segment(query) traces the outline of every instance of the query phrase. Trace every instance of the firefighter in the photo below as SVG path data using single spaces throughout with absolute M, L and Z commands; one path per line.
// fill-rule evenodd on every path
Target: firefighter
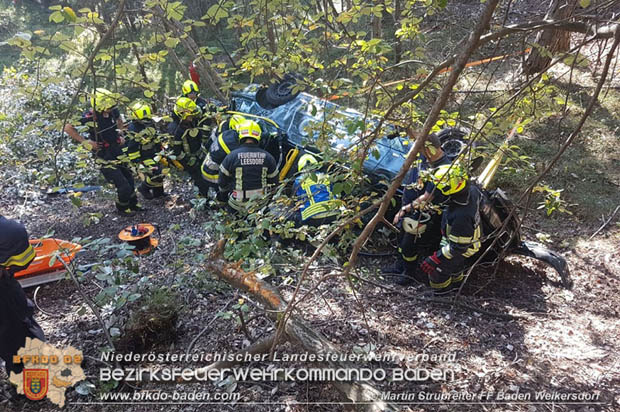
M 101 167 L 101 171 L 105 179 L 116 187 L 117 193 L 116 208 L 123 215 L 132 215 L 137 211 L 144 210 L 139 203 L 135 192 L 134 181 L 131 170 L 122 162 L 122 148 L 124 140 L 118 131 L 125 128 L 116 104 L 118 96 L 105 89 L 97 88 L 91 97 L 91 104 L 92 108 L 84 113 L 80 121 L 82 125 L 88 127 L 89 139 L 84 138 L 73 125 L 67 124 L 64 130 L 72 139 L 84 145 L 94 152 L 96 157 L 95 162 Z
M 26 337 L 35 338 L 45 341 L 44 333 L 33 317 L 34 305 L 26 296 L 19 283 L 14 277 L 14 273 L 28 267 L 35 257 L 35 251 L 28 241 L 28 233 L 23 225 L 0 215 L 0 356 L 4 361 L 8 376 L 12 372 L 19 374 L 23 368 L 23 364 L 13 364 L 13 355 L 16 355 L 19 349 L 25 346 Z
M 215 133 L 218 135 L 223 132 L 227 130 L 232 129 L 236 130 L 241 122 L 246 120 L 244 116 L 240 114 L 233 114 L 228 116 L 227 116 L 219 123 L 217 128 L 215 129 Z
M 182 96 L 189 98 L 196 103 L 196 104 L 201 110 L 204 115 L 208 110 L 208 101 L 199 95 L 199 90 L 198 86 L 194 81 L 190 80 L 186 80 L 182 86 Z
M 202 177 L 201 166 L 204 159 L 202 148 L 205 138 L 205 132 L 201 129 L 197 127 L 197 122 L 201 112 L 195 102 L 187 97 L 179 97 L 175 103 L 174 112 L 175 116 L 173 121 L 168 127 L 168 132 L 171 137 L 170 145 L 175 159 L 190 176 L 197 187 L 201 196 L 207 196 L 209 186 L 207 181 Z
M 296 212 L 294 218 L 297 227 L 303 225 L 307 225 L 316 227 L 333 222 L 340 213 L 339 207 L 341 206 L 342 202 L 336 198 L 332 192 L 332 186 L 327 175 L 317 170 L 318 163 L 315 157 L 309 153 L 305 153 L 298 159 L 298 171 L 300 174 L 296 179 L 293 186 L 293 191 L 297 199 L 301 202 L 301 206 Z
M 243 213 L 247 211 L 249 200 L 265 201 L 268 184 L 278 184 L 278 173 L 276 161 L 270 153 L 260 147 L 261 131 L 260 126 L 252 120 L 247 120 L 239 125 L 238 132 L 240 146 L 236 149 L 231 151 L 225 158 L 219 168 L 219 178 L 220 198 L 227 198 L 229 207 L 234 211 Z
M 470 183 L 467 174 L 459 164 L 441 165 L 432 175 L 432 179 L 436 187 L 447 199 L 441 222 L 441 229 L 442 237 L 440 247 L 422 262 L 420 269 L 428 278 L 429 285 L 435 294 L 445 294 L 459 287 L 464 278 L 463 271 L 466 266 L 466 260 L 474 255 L 481 249 L 481 228 L 479 208 L 481 193 L 478 187 Z
M 219 169 L 220 165 L 228 154 L 239 146 L 239 136 L 237 131 L 239 127 L 246 119 L 240 115 L 234 115 L 220 124 L 216 130 L 217 136 L 212 135 L 209 150 L 201 166 L 201 171 L 204 179 L 208 182 L 210 186 L 217 190 L 218 189 Z M 227 199 L 219 199 L 224 201 Z
M 406 285 L 415 280 L 420 280 L 420 276 L 416 276 L 419 263 L 418 255 L 424 256 L 435 249 L 440 240 L 440 213 L 437 209 L 433 210 L 432 205 L 440 205 L 445 199 L 435 190 L 431 181 L 423 182 L 422 176 L 432 169 L 450 162 L 442 150 L 440 141 L 436 134 L 431 134 L 425 144 L 422 155 L 415 166 L 410 169 L 403 182 L 402 207 L 394 218 L 393 225 L 400 225 L 401 231 L 398 252 L 398 257 L 395 263 L 383 269 L 382 273 L 395 274 L 392 279 L 397 284 Z M 420 206 L 424 206 L 424 210 L 420 210 Z
M 218 109 L 216 105 L 208 101 L 201 96 L 199 90 L 197 83 L 191 80 L 186 80 L 182 86 L 182 96 L 189 98 L 194 101 L 201 111 L 202 115 L 198 120 L 198 125 L 204 128 L 207 132 L 216 125 L 216 118 L 218 114 Z
M 130 108 L 129 117 L 132 119 L 127 128 L 127 140 L 126 145 L 123 149 L 130 161 L 137 164 L 144 176 L 144 179 L 137 190 L 147 199 L 152 199 L 165 196 L 164 189 L 164 176 L 162 168 L 155 158 L 162 149 L 161 141 L 158 136 L 156 128 L 152 118 L 152 110 L 149 104 L 140 101 L 134 103 Z

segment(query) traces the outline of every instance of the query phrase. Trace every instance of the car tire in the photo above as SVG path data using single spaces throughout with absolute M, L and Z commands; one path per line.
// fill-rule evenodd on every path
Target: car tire
M 292 93 L 293 88 L 297 85 L 297 80 L 295 76 L 290 74 L 286 74 L 283 79 L 279 82 L 266 87 L 261 87 L 256 94 L 256 100 L 263 108 L 271 110 L 272 109 L 287 103 L 295 99 L 300 92 Z

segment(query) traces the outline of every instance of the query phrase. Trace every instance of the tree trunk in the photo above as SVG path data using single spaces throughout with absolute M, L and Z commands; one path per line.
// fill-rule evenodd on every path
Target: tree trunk
M 201 56 L 200 48 L 194 39 L 185 33 L 183 24 L 177 21 L 167 19 L 166 14 L 160 6 L 156 6 L 153 10 L 158 16 L 166 28 L 175 34 L 179 38 L 181 43 L 188 53 L 200 75 L 201 81 L 204 80 L 207 85 L 211 90 L 217 99 L 226 102 L 227 98 L 221 88 L 224 82 L 217 72 L 212 67 L 208 61 Z
M 534 47 L 525 61 L 523 65 L 523 73 L 530 75 L 544 71 L 549 65 L 554 54 L 568 51 L 570 48 L 570 32 L 553 29 L 547 29 L 538 33 L 534 42 L 538 47 Z M 571 17 L 575 10 L 578 4 L 578 0 L 552 0 L 547 12 L 545 20 L 552 20 L 556 21 L 565 20 Z M 545 48 L 542 54 L 539 47 Z
M 394 33 L 400 28 L 401 24 L 400 20 L 402 11 L 401 6 L 401 0 L 394 0 L 394 11 L 393 15 L 394 21 Z M 395 35 L 395 44 L 394 49 L 395 59 L 395 63 L 399 63 L 402 58 L 402 42 L 400 37 Z
M 211 256 L 204 265 L 205 269 L 236 288 L 250 294 L 268 310 L 268 314 L 274 321 L 282 321 L 282 314 L 286 311 L 287 303 L 280 294 L 277 288 L 268 282 L 258 277 L 252 272 L 246 272 L 241 269 L 240 264 L 230 264 L 223 260 L 222 255 L 226 241 L 220 239 Z M 285 324 L 285 334 L 283 338 L 302 347 L 306 352 L 318 354 L 333 354 L 340 358 L 342 352 L 322 335 L 311 328 L 301 319 L 297 315 L 292 315 Z M 395 412 L 400 410 L 398 405 L 382 400 L 382 392 L 371 385 L 366 383 L 353 381 L 349 382 L 330 382 L 350 400 L 358 404 L 356 410 L 362 410 L 368 412 Z M 251 346 L 240 353 L 263 353 L 268 351 L 277 338 L 275 334 Z M 333 369 L 344 369 L 357 367 L 353 363 L 329 358 L 325 361 L 327 367 Z M 206 367 L 196 370 L 194 376 L 201 375 L 210 370 L 230 366 L 230 363 L 223 363 L 217 362 Z

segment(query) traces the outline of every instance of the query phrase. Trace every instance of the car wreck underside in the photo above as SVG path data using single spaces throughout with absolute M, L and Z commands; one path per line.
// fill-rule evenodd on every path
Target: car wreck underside
M 234 93 L 231 102 L 233 110 L 267 120 L 276 129 L 278 135 L 277 144 L 273 139 L 266 142 L 266 147 L 279 161 L 280 168 L 284 167 L 287 155 L 291 150 L 308 148 L 313 136 L 307 132 L 307 125 L 312 122 L 328 121 L 321 116 L 336 112 L 343 118 L 366 119 L 362 114 L 354 110 L 345 108 L 306 93 L 290 94 L 290 85 L 286 84 L 283 89 L 281 84 L 268 88 L 252 85 L 241 92 Z M 483 244 L 481 250 L 469 260 L 471 265 L 483 263 L 496 263 L 507 255 L 516 254 L 533 258 L 543 262 L 554 268 L 560 276 L 562 285 L 567 288 L 572 288 L 569 270 L 566 260 L 559 254 L 538 243 L 523 240 L 520 231 L 520 221 L 515 207 L 501 189 L 487 190 L 480 187 L 482 194 L 480 211 L 483 228 Z M 407 140 L 396 133 L 377 138 L 375 156 L 368 156 L 363 166 L 363 171 L 376 190 L 385 190 L 385 181 L 390 181 L 398 173 L 411 146 Z M 457 129 L 444 129 L 441 138 L 442 147 L 449 157 L 455 158 L 466 145 L 465 137 L 466 133 Z M 347 141 L 340 136 L 329 143 L 334 147 L 346 145 Z M 309 111 L 309 108 L 318 107 L 323 109 Z M 347 144 L 355 144 L 352 137 Z M 395 207 L 400 203 L 398 198 Z

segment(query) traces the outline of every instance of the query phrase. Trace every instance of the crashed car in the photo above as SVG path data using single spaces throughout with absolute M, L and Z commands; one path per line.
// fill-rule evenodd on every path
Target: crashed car
M 268 141 L 266 149 L 270 151 L 279 162 L 280 169 L 286 166 L 286 154 L 296 149 L 312 147 L 313 142 L 317 139 L 319 133 L 313 133 L 312 125 L 327 123 L 334 132 L 328 143 L 335 149 L 346 149 L 358 143 L 359 139 L 348 125 L 355 124 L 364 119 L 371 123 L 370 126 L 376 125 L 376 119 L 368 118 L 358 111 L 341 106 L 304 92 L 290 93 L 294 82 L 285 78 L 283 82 L 267 87 L 256 85 L 250 85 L 243 90 L 232 94 L 230 106 L 234 111 L 263 118 L 261 125 L 272 135 L 279 135 L 278 144 Z M 563 257 L 539 244 L 522 240 L 520 232 L 520 224 L 513 205 L 501 189 L 487 190 L 481 187 L 482 196 L 480 208 L 484 237 L 483 245 L 479 253 L 471 258 L 472 263 L 484 254 L 482 262 L 496 262 L 498 258 L 511 254 L 518 254 L 535 258 L 552 266 L 559 274 L 565 287 L 571 287 L 568 265 Z M 408 139 L 401 137 L 394 126 L 387 125 L 384 129 L 384 134 L 375 140 L 371 155 L 367 156 L 363 164 L 363 171 L 370 181 L 376 183 L 394 178 L 402 166 L 411 146 Z M 454 158 L 460 154 L 466 145 L 464 141 L 465 132 L 459 129 L 450 128 L 440 131 L 439 135 L 442 146 L 449 158 Z

